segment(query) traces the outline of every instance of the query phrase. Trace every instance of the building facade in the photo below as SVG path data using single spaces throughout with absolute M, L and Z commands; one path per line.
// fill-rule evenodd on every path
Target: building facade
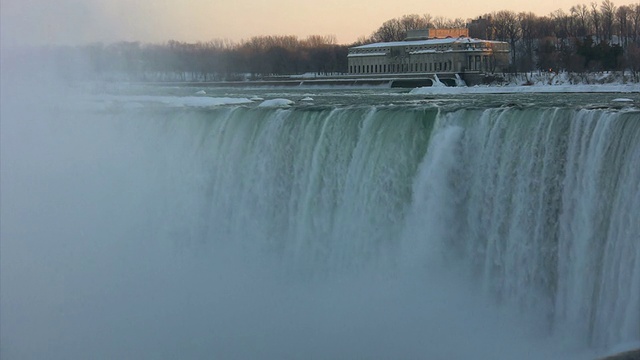
M 348 55 L 348 70 L 350 75 L 417 74 L 484 74 L 504 71 L 509 65 L 509 58 L 510 48 L 507 42 L 473 39 L 468 37 L 468 29 L 428 29 L 408 32 L 406 41 L 367 44 L 350 48 Z M 444 38 L 434 37 L 429 36 L 436 34 Z

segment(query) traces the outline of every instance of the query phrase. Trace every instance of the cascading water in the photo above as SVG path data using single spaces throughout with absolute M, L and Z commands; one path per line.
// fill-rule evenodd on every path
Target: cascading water
M 214 152 L 218 157 L 211 162 L 216 168 L 213 182 L 216 189 L 225 189 L 214 194 L 212 201 L 215 205 L 211 228 L 224 229 L 226 236 L 255 241 L 255 245 L 279 249 L 289 260 L 312 266 L 329 266 L 334 269 L 379 257 L 394 257 L 388 253 L 399 245 L 396 238 L 402 224 L 403 216 L 411 196 L 411 180 L 419 159 L 423 156 L 436 111 L 425 110 L 379 109 L 374 107 L 302 111 L 280 110 L 258 111 L 240 108 L 215 122 Z
M 640 340 L 640 124 L 636 110 L 583 109 L 548 107 L 449 108 L 424 105 L 388 106 L 311 106 L 282 109 L 237 106 L 208 109 L 176 109 L 150 105 L 132 107 L 115 105 L 105 109 L 43 113 L 12 111 L 3 108 L 2 149 L 2 356 L 9 358 L 133 358 L 503 358 L 568 358 Z
M 502 301 L 516 303 L 524 310 L 544 314 L 553 332 L 578 332 L 592 346 L 604 346 L 637 341 L 640 335 L 640 270 L 638 261 L 640 254 L 640 147 L 638 143 L 640 128 L 636 115 L 603 111 L 490 109 L 482 111 L 462 111 L 442 117 L 433 140 L 440 134 L 448 139 L 441 144 L 433 142 L 427 153 L 445 152 L 443 164 L 427 157 L 423 166 L 433 166 L 441 174 L 425 173 L 424 186 L 428 186 L 428 197 L 421 207 L 431 210 L 439 226 L 436 238 L 443 252 L 463 262 L 477 277 L 485 291 Z M 432 222 L 426 219 L 424 233 L 433 229 Z

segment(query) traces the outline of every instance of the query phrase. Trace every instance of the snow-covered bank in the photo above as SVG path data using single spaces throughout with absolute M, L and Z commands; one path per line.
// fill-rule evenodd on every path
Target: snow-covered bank
M 492 86 L 488 85 L 484 86 L 464 87 L 422 87 L 411 90 L 411 94 L 488 94 L 511 93 L 640 93 L 640 84 L 607 84 L 605 85 L 536 85 L 526 86 L 520 85 Z
M 630 81 L 629 77 L 617 72 L 609 72 L 576 74 L 563 72 L 559 73 L 547 72 L 533 72 L 514 75 L 508 75 L 502 82 L 485 85 L 479 85 L 471 87 L 444 87 L 438 86 L 417 88 L 411 91 L 412 94 L 485 94 L 508 93 L 622 93 L 640 93 L 640 83 Z

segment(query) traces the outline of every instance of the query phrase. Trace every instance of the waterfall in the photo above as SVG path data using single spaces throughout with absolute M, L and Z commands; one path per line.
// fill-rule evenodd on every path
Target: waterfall
M 210 108 L 114 107 L 69 114 L 62 108 L 17 122 L 3 115 L 2 150 L 2 356 L 65 358 L 171 357 L 272 358 L 549 358 L 602 350 L 640 341 L 640 130 L 637 111 L 535 107 L 465 108 L 456 107 L 351 105 L 268 108 L 237 106 Z
M 465 129 L 454 149 L 447 146 L 450 162 L 434 167 L 446 174 L 429 173 L 419 181 L 438 189 L 429 189 L 430 195 L 444 198 L 418 206 L 428 209 L 435 208 L 436 223 L 445 224 L 449 230 L 437 239 L 444 242 L 444 251 L 475 273 L 486 292 L 505 302 L 515 302 L 524 310 L 544 314 L 553 330 L 579 332 L 594 347 L 637 341 L 640 336 L 640 275 L 638 265 L 640 250 L 640 200 L 640 147 L 637 142 L 640 135 L 640 124 L 629 114 L 583 110 L 578 111 L 553 109 L 539 110 L 492 109 L 476 113 L 464 111 L 444 117 L 433 135 Z M 432 141 L 426 154 L 436 153 L 441 145 Z M 433 166 L 433 161 L 426 157 L 424 166 Z M 424 219 L 425 226 L 432 228 L 430 220 Z
M 447 86 L 443 83 L 442 83 L 437 75 L 438 74 L 434 74 L 434 80 L 432 86 L 442 87 Z
M 455 74 L 456 86 L 467 86 L 466 82 L 462 79 L 458 73 Z
M 216 151 L 222 157 L 214 162 L 224 169 L 214 185 L 223 190 L 213 199 L 223 223 L 213 227 L 225 227 L 239 239 L 261 239 L 267 247 L 276 248 L 298 264 L 336 268 L 372 261 L 390 263 L 402 261 L 405 251 L 415 259 L 417 251 L 423 251 L 424 259 L 446 259 L 448 264 L 466 268 L 482 286 L 483 292 L 501 302 L 516 304 L 521 310 L 543 315 L 553 332 L 578 331 L 591 346 L 601 347 L 640 340 L 640 220 L 640 145 L 640 124 L 629 114 L 595 110 L 543 109 L 509 109 L 463 110 L 440 114 L 431 110 L 412 111 L 376 107 L 317 111 L 275 110 L 266 115 L 242 108 L 220 124 L 219 134 L 236 142 Z

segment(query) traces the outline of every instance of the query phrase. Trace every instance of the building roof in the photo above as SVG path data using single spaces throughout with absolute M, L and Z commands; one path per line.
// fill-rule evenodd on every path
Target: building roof
M 462 44 L 493 43 L 505 43 L 501 41 L 497 41 L 477 39 L 466 37 L 460 37 L 456 38 L 431 39 L 423 40 L 404 41 L 388 42 L 384 42 L 368 44 L 354 47 L 350 49 L 373 49 L 381 47 L 415 46 L 430 45 L 458 44 Z

